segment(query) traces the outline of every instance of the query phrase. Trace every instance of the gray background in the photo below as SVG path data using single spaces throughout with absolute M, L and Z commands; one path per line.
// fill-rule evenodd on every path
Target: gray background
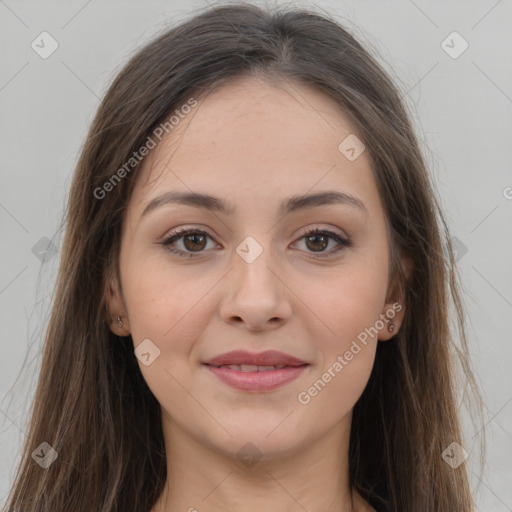
M 480 511 L 512 511 L 512 349 L 509 321 L 512 315 L 512 274 L 510 270 L 512 247 L 512 2 L 508 0 L 463 1 L 322 1 L 315 5 L 337 16 L 363 43 L 374 49 L 401 89 L 417 125 L 430 169 L 439 189 L 451 231 L 456 243 L 468 314 L 471 355 L 485 398 L 485 430 L 488 441 L 488 458 L 483 477 L 479 483 L 476 435 L 480 427 L 465 421 L 466 441 L 473 486 L 479 485 L 477 497 Z M 56 235 L 76 159 L 99 100 L 127 57 L 156 33 L 212 2 L 143 1 L 28 1 L 0 0 L 0 63 L 1 153 L 0 223 L 2 240 L 0 274 L 0 317 L 2 337 L 0 369 L 0 504 L 8 491 L 27 424 L 27 409 L 36 383 L 42 335 L 48 316 L 61 236 Z M 30 46 L 43 30 L 49 32 L 59 45 L 53 54 L 44 60 Z M 458 58 L 450 57 L 440 44 L 455 30 L 470 44 Z M 460 41 L 453 42 L 454 50 L 461 48 Z M 316 4 L 301 2 L 294 5 L 312 6 Z

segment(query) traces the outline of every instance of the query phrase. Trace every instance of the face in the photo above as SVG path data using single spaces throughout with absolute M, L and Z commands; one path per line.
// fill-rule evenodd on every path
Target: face
M 395 334 L 402 318 L 394 300 L 388 296 L 389 249 L 384 211 L 365 150 L 352 161 L 337 146 L 353 132 L 336 103 L 316 90 L 297 83 L 276 86 L 255 78 L 244 78 L 225 85 L 198 101 L 198 105 L 177 124 L 145 160 L 137 180 L 124 221 L 120 257 L 121 294 L 114 292 L 109 300 L 112 317 L 123 316 L 124 327 L 111 326 L 119 334 L 130 334 L 139 353 L 139 369 L 162 408 L 164 432 L 182 435 L 216 451 L 234 456 L 249 441 L 268 459 L 295 451 L 350 423 L 352 409 L 365 387 L 371 372 L 378 339 L 384 340 Z M 269 350 L 291 355 L 304 365 L 277 358 L 254 360 L 242 355 L 239 364 L 260 363 L 255 366 L 213 368 L 205 363 L 232 351 L 245 351 L 255 356 Z M 218 199 L 201 203 L 172 201 L 168 193 L 205 194 Z M 383 315 L 391 312 L 395 329 L 391 335 Z M 326 192 L 332 195 L 295 202 L 289 200 Z M 234 359 L 219 362 L 238 364 Z

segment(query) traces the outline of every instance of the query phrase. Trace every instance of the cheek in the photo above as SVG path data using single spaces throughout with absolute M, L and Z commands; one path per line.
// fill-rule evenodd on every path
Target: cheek
M 207 328 L 207 324 L 212 314 L 212 305 L 206 293 L 214 286 L 216 278 L 192 276 L 190 270 L 182 270 L 176 267 L 170 269 L 160 260 L 145 258 L 127 265 L 124 277 L 126 284 L 123 288 L 128 306 L 131 332 L 135 349 L 143 340 L 150 339 L 158 348 L 159 354 L 150 365 L 145 365 L 139 360 L 139 367 L 147 384 L 157 399 L 167 411 L 182 411 L 187 398 L 182 386 L 189 386 L 191 372 L 194 370 L 191 355 L 195 342 Z
M 303 400 L 298 402 L 303 404 L 309 400 L 325 414 L 332 415 L 334 420 L 338 414 L 349 411 L 364 390 L 372 370 L 377 344 L 380 324 L 377 324 L 384 303 L 387 283 L 387 270 L 386 261 L 372 262 L 359 258 L 352 263 L 340 268 L 339 272 L 331 274 L 329 278 L 312 280 L 311 284 L 315 289 L 314 298 L 310 303 L 315 314 L 322 321 L 312 323 L 311 338 L 315 340 L 322 358 L 310 388 L 302 390 L 306 393 Z
M 165 264 L 165 258 L 160 257 L 133 258 L 126 266 L 126 271 L 123 277 L 125 283 L 123 287 L 128 305 L 130 325 L 135 343 L 139 340 L 152 336 L 160 344 L 167 345 L 178 338 L 187 339 L 195 333 L 199 333 L 203 327 L 201 319 L 206 317 L 203 310 L 206 303 L 205 296 L 214 283 L 211 278 L 203 278 L 191 274 L 190 268 L 182 269 L 175 265 L 172 269 Z
M 369 345 L 365 347 L 361 343 L 358 349 L 347 350 L 351 354 L 351 361 L 346 358 L 346 352 L 342 352 L 326 364 L 311 381 L 307 386 L 300 390 L 296 398 L 299 410 L 307 416 L 320 419 L 315 424 L 313 428 L 319 431 L 329 428 L 336 424 L 351 411 L 363 392 L 368 382 L 372 369 L 375 352 L 374 347 Z
M 362 265 L 352 267 L 349 272 L 340 272 L 336 278 L 322 284 L 317 281 L 317 289 L 315 310 L 322 321 L 309 324 L 319 326 L 311 329 L 310 336 L 314 340 L 322 357 L 310 380 L 297 397 L 297 401 L 314 417 L 322 416 L 326 425 L 334 424 L 352 409 L 364 390 L 372 371 L 378 339 L 378 329 L 375 324 L 379 319 L 386 287 L 386 279 Z
M 355 257 L 354 261 L 321 278 L 316 277 L 310 281 L 309 288 L 316 290 L 309 300 L 305 301 L 329 329 L 326 331 L 334 344 L 343 344 L 355 337 L 366 328 L 373 326 L 378 319 L 384 305 L 387 286 L 387 265 L 368 264 L 362 257 L 357 262 Z

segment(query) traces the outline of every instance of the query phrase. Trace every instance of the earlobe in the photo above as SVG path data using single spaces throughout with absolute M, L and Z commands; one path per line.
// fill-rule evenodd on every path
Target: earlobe
M 386 341 L 392 338 L 399 331 L 402 319 L 402 316 L 398 313 L 397 315 L 396 311 L 402 311 L 403 308 L 399 302 L 396 302 L 392 304 L 386 304 L 386 307 L 382 315 L 381 315 L 383 327 L 379 331 L 379 341 Z
M 380 317 L 382 320 L 382 327 L 379 331 L 379 340 L 386 341 L 394 337 L 398 332 L 403 321 L 405 313 L 405 300 L 404 302 L 406 282 L 411 274 L 412 269 L 410 261 L 404 262 L 406 266 L 404 274 L 398 276 L 392 287 L 385 304 Z M 399 297 L 395 300 L 390 297 Z
M 381 315 L 382 323 L 383 325 L 379 332 L 378 340 L 385 341 L 390 339 L 397 334 L 403 319 L 404 312 L 404 308 L 400 301 L 396 301 L 387 303 Z
M 125 321 L 122 316 L 118 315 L 116 318 L 114 315 L 110 326 L 110 330 L 115 334 L 122 337 L 130 335 L 130 331 L 128 326 L 125 325 Z
M 127 312 L 124 303 L 118 289 L 118 287 L 112 278 L 110 277 L 108 281 L 108 284 L 105 288 L 105 293 L 106 295 L 105 300 L 108 310 L 110 331 L 119 336 L 129 336 L 131 332 Z
M 397 276 L 396 276 L 381 316 L 385 325 L 379 331 L 379 340 L 385 341 L 390 339 L 397 334 L 403 321 L 405 314 L 405 298 L 407 284 L 410 280 L 414 269 L 414 263 L 412 258 L 408 256 L 400 258 L 400 270 Z M 390 297 L 398 297 L 397 300 L 390 299 Z

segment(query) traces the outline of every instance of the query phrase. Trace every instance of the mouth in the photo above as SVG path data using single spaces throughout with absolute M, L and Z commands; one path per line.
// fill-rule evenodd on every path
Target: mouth
M 309 364 L 288 354 L 276 351 L 268 351 L 257 354 L 253 354 L 242 351 L 234 351 L 217 357 L 203 364 L 206 368 L 222 382 L 235 389 L 255 392 L 272 391 L 296 379 L 305 371 Z
M 233 364 L 229 365 L 210 365 L 219 368 L 225 368 L 238 371 L 245 372 L 260 372 L 273 371 L 277 369 L 282 369 L 287 367 L 287 365 L 264 365 L 258 366 L 260 365 L 242 364 Z

